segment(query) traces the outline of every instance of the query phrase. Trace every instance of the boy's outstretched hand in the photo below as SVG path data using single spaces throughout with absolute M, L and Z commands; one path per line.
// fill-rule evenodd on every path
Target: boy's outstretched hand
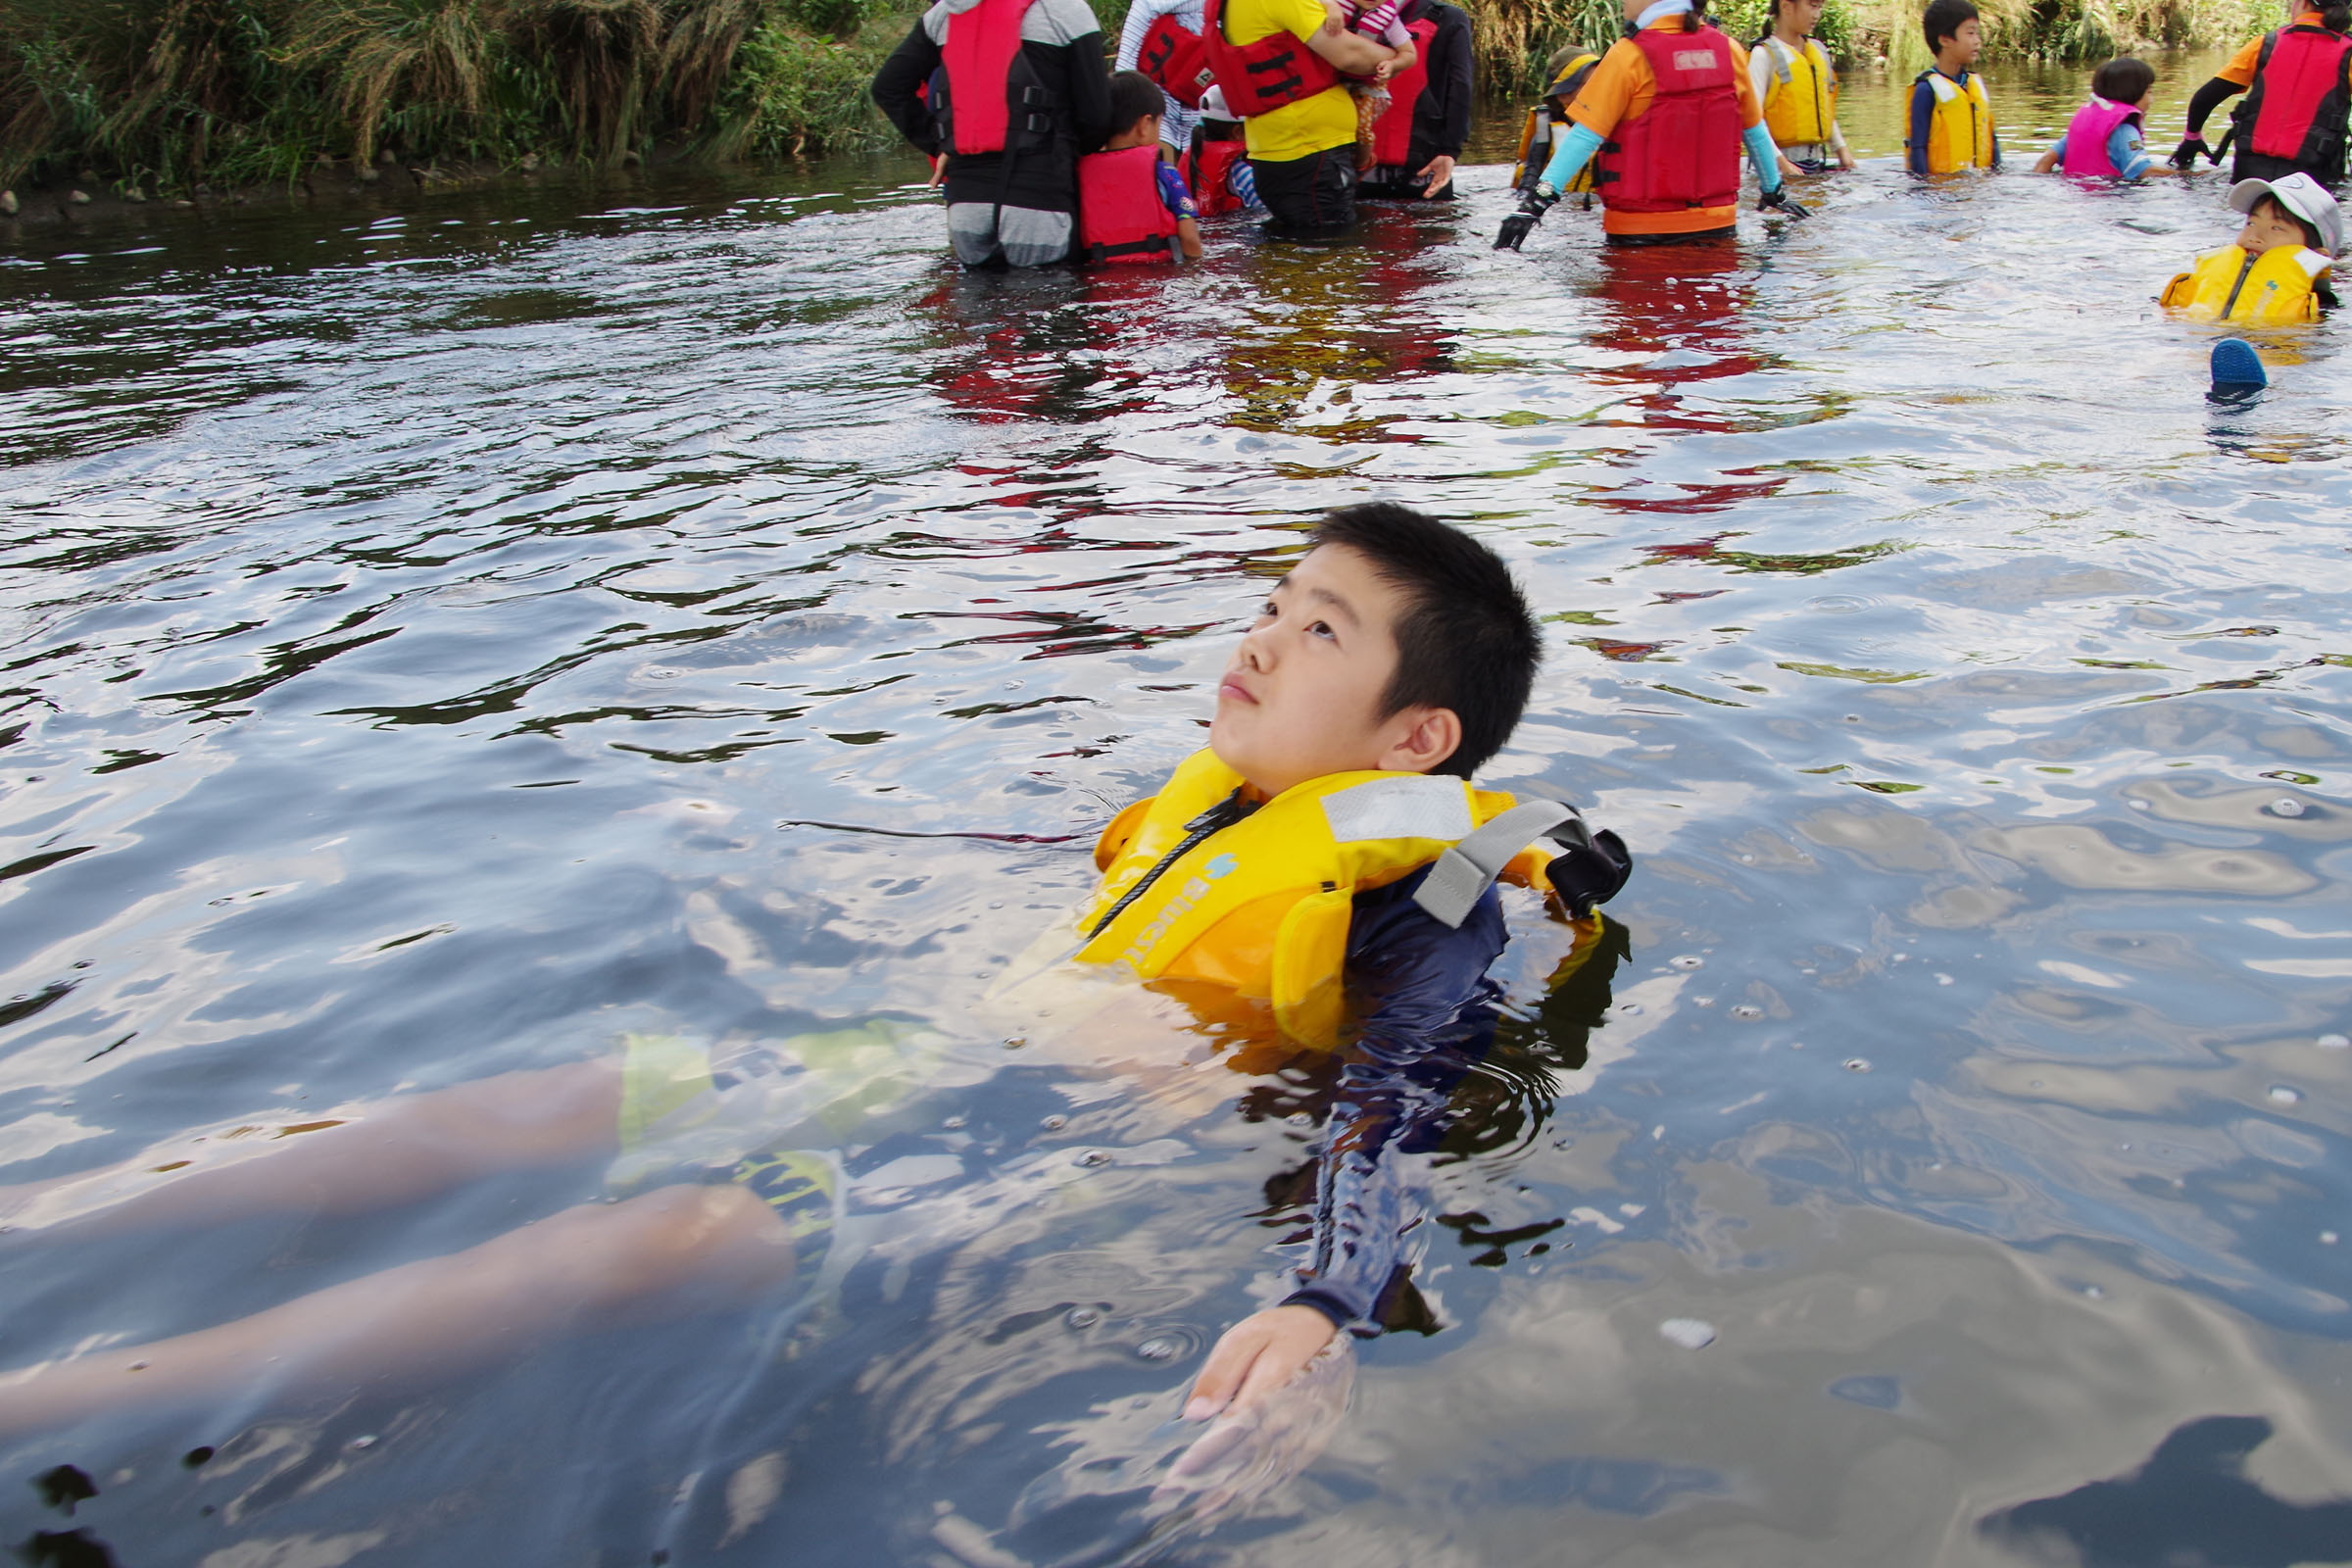
M 1338 1331 L 1327 1316 L 1310 1306 L 1293 1304 L 1261 1310 L 1236 1324 L 1220 1338 L 1192 1388 L 1183 1414 L 1185 1420 L 1205 1421 L 1225 1412 L 1241 1413 L 1286 1384 L 1321 1351 Z

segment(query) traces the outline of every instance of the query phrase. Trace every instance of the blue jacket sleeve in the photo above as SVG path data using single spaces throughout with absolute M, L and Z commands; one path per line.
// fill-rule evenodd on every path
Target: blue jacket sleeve
M 1783 181 L 1779 167 L 1779 151 L 1767 128 L 1761 122 L 1742 131 L 1743 144 L 1757 174 L 1761 191 L 1768 195 L 1779 188 Z
M 1928 147 L 1936 101 L 1934 91 L 1923 75 L 1913 86 L 1908 118 L 1909 128 L 1906 139 L 1906 167 L 1911 173 L 1924 174 L 1928 172 Z
M 1604 138 L 1597 132 L 1580 123 L 1572 123 L 1541 176 L 1556 191 L 1563 191 L 1603 144 Z
M 1451 1090 L 1490 1043 L 1494 1022 L 1485 970 L 1501 952 L 1506 937 L 1498 904 L 1491 890 L 1457 931 L 1447 929 L 1409 902 L 1417 876 L 1358 900 L 1350 942 L 1349 974 L 1367 1013 L 1341 1074 L 1320 1151 L 1310 1254 L 1286 1304 L 1311 1305 L 1340 1326 L 1363 1335 L 1378 1334 L 1384 1299 L 1408 1234 L 1425 1218 L 1429 1205 L 1420 1153 L 1434 1148 L 1448 1119 Z

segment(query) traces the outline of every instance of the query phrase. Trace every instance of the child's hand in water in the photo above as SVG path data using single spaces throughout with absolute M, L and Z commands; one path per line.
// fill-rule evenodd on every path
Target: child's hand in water
M 1259 1311 L 1234 1325 L 1219 1340 L 1190 1392 L 1183 1418 L 1202 1422 L 1224 1413 L 1240 1414 L 1288 1382 L 1321 1350 L 1338 1331 L 1324 1314 L 1306 1305 L 1285 1305 Z

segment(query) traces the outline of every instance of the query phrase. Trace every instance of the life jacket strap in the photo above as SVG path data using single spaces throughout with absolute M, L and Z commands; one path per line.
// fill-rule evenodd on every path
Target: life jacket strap
M 1533 799 L 1501 812 L 1447 850 L 1430 868 L 1413 898 L 1416 905 L 1449 928 L 1459 928 L 1486 890 L 1521 851 L 1564 822 L 1573 820 L 1584 827 L 1576 809 L 1560 802 Z

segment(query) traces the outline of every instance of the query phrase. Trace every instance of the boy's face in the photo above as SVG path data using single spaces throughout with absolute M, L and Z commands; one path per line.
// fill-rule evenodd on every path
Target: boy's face
M 1943 40 L 1939 52 L 1939 63 L 1957 67 L 1965 67 L 1973 64 L 1980 54 L 1982 46 L 1982 29 L 1979 20 L 1972 18 L 1961 23 L 1954 31 Z
M 2265 197 L 2257 202 L 2236 241 L 2239 248 L 2250 254 L 2259 254 L 2283 246 L 2303 246 L 2304 240 L 2299 224 L 2275 198 Z
M 1275 588 L 1228 663 L 1220 684 L 1208 743 L 1218 758 L 1268 797 L 1326 774 L 1362 769 L 1427 771 L 1450 756 L 1459 742 L 1459 721 L 1449 709 L 1409 708 L 1383 717 L 1380 703 L 1397 667 L 1398 654 L 1393 628 L 1405 604 L 1403 594 L 1377 574 L 1366 558 L 1341 545 L 1313 549 Z

